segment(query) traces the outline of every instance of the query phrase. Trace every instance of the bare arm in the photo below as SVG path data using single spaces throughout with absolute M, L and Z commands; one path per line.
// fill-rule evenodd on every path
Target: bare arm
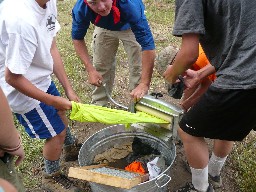
M 172 84 L 175 83 L 179 75 L 182 75 L 186 70 L 190 68 L 193 63 L 197 60 L 199 52 L 199 35 L 197 34 L 186 34 L 182 36 L 182 41 L 181 48 L 176 57 L 173 63 L 173 65 L 169 65 L 163 75 L 166 80 L 170 83 Z
M 9 192 L 18 192 L 16 188 L 8 181 L 4 179 L 0 178 L 0 185 L 3 189 L 4 191 Z
M 142 71 L 140 84 L 129 94 L 135 99 L 138 99 L 143 97 L 148 92 L 152 76 L 154 64 L 155 54 L 155 50 L 144 50 L 146 51 L 142 51 Z
M 69 81 L 66 73 L 64 67 L 63 62 L 62 60 L 56 44 L 56 39 L 54 39 L 52 45 L 51 49 L 51 53 L 53 58 L 54 64 L 53 68 L 53 72 L 56 76 L 60 82 L 64 89 L 66 94 L 69 99 L 69 100 L 79 102 L 80 100 L 78 96 L 75 93 Z
M 0 157 L 3 156 L 5 151 L 1 149 L 5 148 L 8 149 L 13 149 L 20 145 L 20 138 L 19 134 L 14 125 L 12 114 L 8 104 L 5 96 L 1 88 L 0 89 L 0 106 L 1 104 L 0 111 L 0 130 L 1 132 L 0 137 Z M 10 154 L 19 156 L 16 162 L 16 166 L 17 165 L 23 160 L 25 156 L 24 151 L 22 146 L 20 146 L 20 148 L 15 151 L 11 152 Z
M 202 80 L 206 78 L 210 75 L 214 73 L 215 73 L 215 68 L 209 63 L 204 67 L 197 71 L 196 71 L 189 69 L 186 72 L 186 74 L 184 80 L 186 87 L 191 88 L 192 88 L 199 84 Z
M 184 81 L 187 88 L 184 91 L 184 96 L 182 100 L 181 99 L 181 104 L 183 108 L 183 109 L 187 111 L 190 107 L 194 105 L 205 92 L 211 84 L 213 82 L 207 77 L 210 75 L 214 73 L 215 72 L 215 68 L 209 63 L 204 67 L 197 71 L 196 71 L 189 69 L 186 72 L 186 74 L 184 78 Z M 189 95 L 187 94 L 192 93 Z M 191 91 L 195 90 L 194 91 L 194 92 Z
M 201 80 L 210 75 L 216 72 L 215 69 L 214 65 L 213 67 L 210 63 L 208 64 L 204 67 L 197 71 L 198 78 Z
M 96 71 L 96 70 L 92 63 L 91 63 L 88 51 L 86 44 L 84 40 L 73 40 L 73 45 L 74 43 L 75 50 L 77 54 L 80 58 L 84 65 L 86 70 L 87 71 L 89 76 L 88 79 L 89 83 L 96 86 L 101 86 L 103 79 L 102 75 Z
M 48 94 L 43 91 L 39 89 L 35 86 L 27 79 L 22 75 L 12 73 L 7 67 L 5 70 L 5 78 L 6 82 L 20 92 L 27 96 L 35 99 L 48 105 L 54 106 L 56 109 L 61 110 L 67 110 L 71 109 L 71 103 L 70 101 L 66 99 L 61 97 L 55 96 Z

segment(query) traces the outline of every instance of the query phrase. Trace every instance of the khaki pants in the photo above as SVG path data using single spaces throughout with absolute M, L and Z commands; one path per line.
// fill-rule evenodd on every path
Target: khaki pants
M 3 159 L 0 159 L 0 178 L 2 178 L 6 180 L 15 186 L 18 191 L 21 192 L 25 192 L 25 189 L 22 182 L 15 169 L 13 158 L 12 157 L 8 159 L 6 163 L 1 160 Z
M 119 39 L 123 43 L 124 49 L 127 54 L 129 69 L 129 91 L 133 90 L 139 83 L 141 76 L 141 47 L 138 42 L 137 42 L 133 33 L 131 30 L 119 31 L 112 31 L 96 27 L 94 31 L 92 44 L 93 48 L 93 63 L 96 69 L 103 77 L 103 83 L 105 83 L 109 93 L 111 95 L 113 89 L 114 79 L 115 77 L 116 59 L 115 59 L 119 44 Z M 108 104 L 108 100 L 107 96 L 103 87 L 96 87 L 92 95 L 92 103 L 98 105 L 105 106 Z

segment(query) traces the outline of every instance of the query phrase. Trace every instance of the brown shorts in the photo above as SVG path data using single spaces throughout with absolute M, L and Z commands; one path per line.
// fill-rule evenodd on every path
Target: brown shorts
M 211 86 L 210 86 L 206 93 L 201 97 L 198 103 L 197 103 L 185 114 L 180 122 L 180 126 L 182 130 L 189 134 L 194 136 L 233 141 L 240 141 L 244 139 L 250 132 L 252 130 L 256 128 L 256 89 L 244 90 L 239 90 L 221 89 Z

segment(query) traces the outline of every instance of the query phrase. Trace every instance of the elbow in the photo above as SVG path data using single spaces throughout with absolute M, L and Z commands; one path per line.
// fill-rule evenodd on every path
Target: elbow
M 5 74 L 5 80 L 8 84 L 12 86 L 13 84 L 13 78 L 9 75 Z
M 194 52 L 194 54 L 192 51 L 188 51 L 186 52 L 185 52 L 181 54 L 181 58 L 183 59 L 184 63 L 185 63 L 189 66 L 193 65 L 197 60 L 198 58 L 198 52 Z
M 190 56 L 186 57 L 187 59 L 187 63 L 193 64 L 197 61 L 198 57 L 198 55 L 188 55 Z
M 5 80 L 9 85 L 13 86 L 14 84 L 16 80 L 17 82 L 17 77 L 7 68 L 6 67 L 5 74 Z

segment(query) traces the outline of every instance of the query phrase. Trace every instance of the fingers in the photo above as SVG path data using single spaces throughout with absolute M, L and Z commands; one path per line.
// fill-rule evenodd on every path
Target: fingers
M 98 79 L 96 86 L 99 86 L 97 87 L 102 86 L 103 82 L 101 79 Z
M 19 166 L 22 161 L 23 161 L 24 157 L 23 156 L 19 156 L 16 161 L 15 164 L 15 166 Z
M 138 85 L 130 94 L 130 95 L 134 100 L 134 102 L 137 102 L 138 101 L 146 95 L 148 91 L 148 87 L 140 85 Z
M 102 85 L 102 80 L 98 79 L 98 84 Z

